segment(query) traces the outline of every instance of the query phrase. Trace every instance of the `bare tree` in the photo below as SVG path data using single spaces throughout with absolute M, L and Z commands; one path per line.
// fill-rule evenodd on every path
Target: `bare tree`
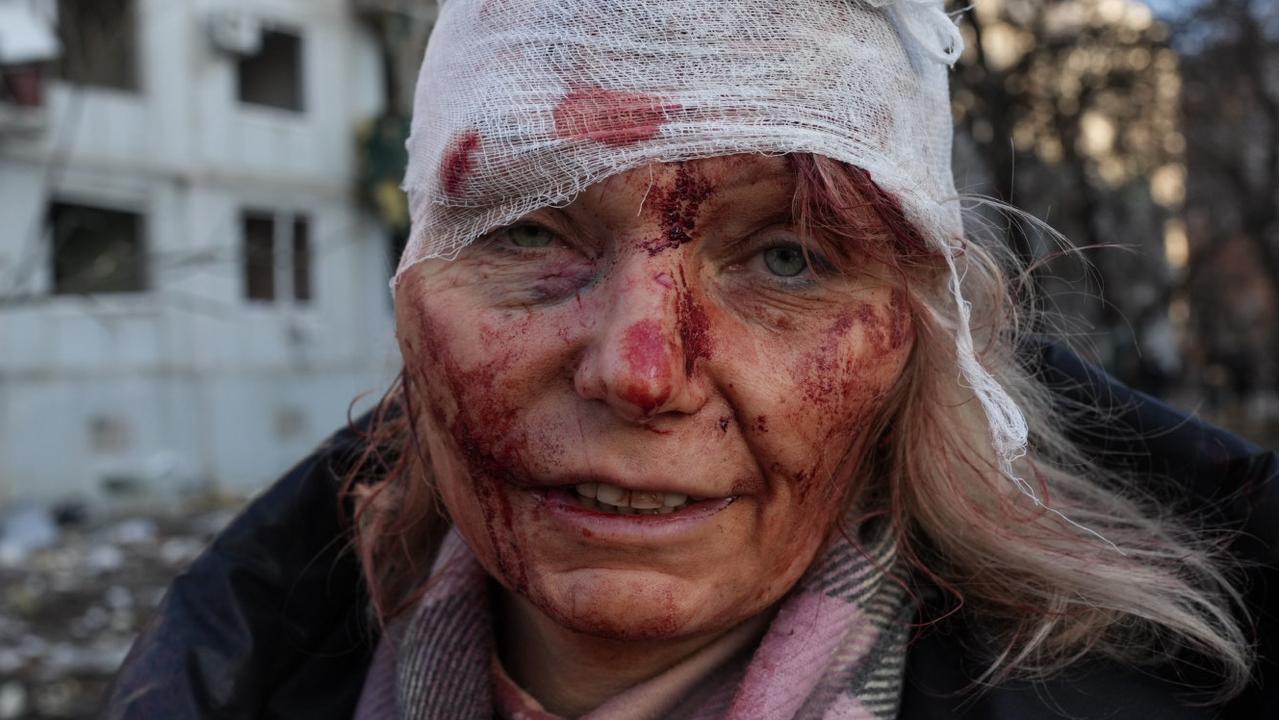
M 1047 262 L 1039 283 L 1054 305 L 1070 316 L 1086 318 L 1080 331 L 1096 330 L 1097 355 L 1130 379 L 1151 381 L 1168 371 L 1152 367 L 1148 357 L 1125 351 L 1149 328 L 1165 323 L 1172 280 L 1163 253 L 1164 223 L 1180 202 L 1182 137 L 1177 126 L 1177 57 L 1169 47 L 1167 28 L 1154 19 L 1144 3 L 1095 0 L 1006 0 L 977 4 L 963 19 L 969 47 L 955 73 L 955 108 L 962 143 L 970 146 L 966 165 L 958 168 L 963 183 L 966 168 L 987 182 L 976 188 L 1046 219 L 1077 245 L 1085 248 L 1126 247 L 1138 252 L 1086 251 L 1095 265 L 1096 286 L 1079 287 L 1089 275 L 1063 262 Z M 1025 263 L 1057 250 L 1015 219 L 1008 228 L 1008 243 Z
M 1186 211 L 1191 244 L 1190 283 L 1195 331 L 1202 347 L 1202 360 L 1209 382 L 1236 399 L 1245 399 L 1261 390 L 1274 390 L 1279 374 L 1274 358 L 1279 351 L 1279 334 L 1274 331 L 1279 261 L 1279 9 L 1270 0 L 1204 0 L 1190 5 L 1175 22 L 1177 47 L 1182 51 L 1184 84 L 1183 120 L 1187 142 L 1188 181 Z

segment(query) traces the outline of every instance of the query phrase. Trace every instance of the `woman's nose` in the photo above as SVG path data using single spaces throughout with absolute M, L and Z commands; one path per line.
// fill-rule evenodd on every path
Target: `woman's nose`
M 678 314 L 679 294 L 689 292 L 686 287 L 677 287 L 670 269 L 655 268 L 648 262 L 644 266 L 611 284 L 617 287 L 606 300 L 592 339 L 576 370 L 575 385 L 582 398 L 605 401 L 616 413 L 629 421 L 641 422 L 665 413 L 693 414 L 706 402 L 706 392 L 698 365 L 685 362 L 689 351 L 681 337 Z

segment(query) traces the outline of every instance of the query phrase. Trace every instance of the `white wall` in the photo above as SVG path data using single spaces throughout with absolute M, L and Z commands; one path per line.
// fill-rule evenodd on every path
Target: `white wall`
M 35 301 L 0 307 L 0 501 L 99 497 L 104 476 L 135 476 L 163 494 L 207 482 L 235 492 L 258 489 L 341 424 L 356 393 L 381 390 L 396 367 L 386 286 L 386 241 L 379 226 L 354 204 L 355 126 L 383 106 L 380 59 L 374 37 L 348 12 L 346 0 L 140 0 L 140 90 L 138 94 L 54 84 L 48 94 L 50 124 L 41 138 L 0 138 L 0 291 L 31 290 Z M 50 261 L 40 233 L 50 197 L 144 213 L 151 289 L 141 294 L 83 297 L 50 296 Z M 300 114 L 243 105 L 236 100 L 234 59 L 211 48 L 203 27 L 208 11 L 235 6 L 302 31 L 306 111 Z M 240 252 L 240 212 L 248 207 L 306 214 L 311 225 L 313 302 L 249 303 L 244 297 Z M 94 418 L 118 419 L 126 442 L 105 450 L 93 445 Z M 25 258 L 33 269 L 15 289 L 13 271 Z

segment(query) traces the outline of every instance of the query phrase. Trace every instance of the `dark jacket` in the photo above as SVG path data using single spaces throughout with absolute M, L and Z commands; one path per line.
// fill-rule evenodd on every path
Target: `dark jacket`
M 378 634 L 367 618 L 359 568 L 340 518 L 336 489 L 345 468 L 360 449 L 359 433 L 349 428 L 335 436 L 252 503 L 171 586 L 154 619 L 138 639 L 108 693 L 104 709 L 105 718 L 293 718 L 347 720 L 353 712 Z M 1279 717 L 1279 621 L 1275 587 L 1279 587 L 1279 457 L 1124 387 L 1056 345 L 1036 345 L 1026 356 L 1063 402 L 1099 407 L 1107 423 L 1075 437 L 1104 463 L 1128 466 L 1165 500 L 1213 526 L 1241 530 L 1230 550 L 1248 565 L 1248 593 L 1261 660 L 1253 686 L 1223 708 L 1187 704 L 1188 686 L 1204 682 L 1192 667 L 1137 668 L 1100 660 L 1081 663 L 1069 671 L 1042 682 L 1012 681 L 976 692 L 970 685 L 980 668 L 972 648 L 980 646 L 980 620 L 958 612 L 920 631 L 909 647 L 901 719 L 1017 720 L 1043 718 L 1170 720 L 1217 717 L 1235 720 Z

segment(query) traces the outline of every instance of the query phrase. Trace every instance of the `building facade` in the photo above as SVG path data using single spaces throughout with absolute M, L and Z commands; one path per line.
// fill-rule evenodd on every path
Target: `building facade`
M 345 421 L 349 405 L 364 392 L 374 399 L 399 367 L 392 331 L 387 230 L 356 198 L 361 165 L 356 129 L 387 110 L 386 59 L 375 28 L 345 0 L 0 0 L 0 41 L 23 34 L 28 56 L 0 51 L 0 374 L 0 502 L 147 496 L 211 488 L 242 494 L 264 486 Z M 30 57 L 52 44 L 52 57 Z

